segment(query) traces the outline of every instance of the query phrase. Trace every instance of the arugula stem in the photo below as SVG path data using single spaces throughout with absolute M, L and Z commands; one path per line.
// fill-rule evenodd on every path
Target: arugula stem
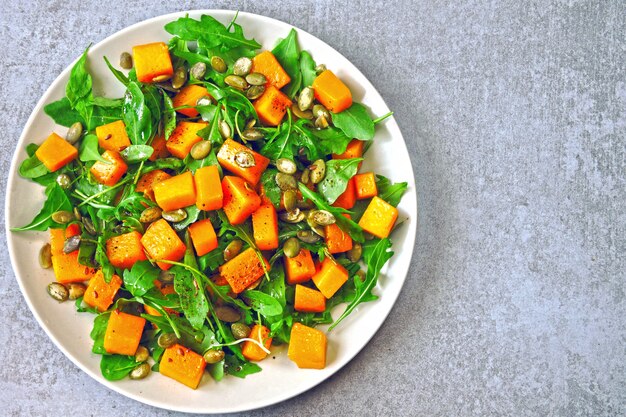
M 386 114 L 379 117 L 373 120 L 373 123 L 376 124 L 377 124 L 390 117 L 395 113 L 391 111 L 387 113 Z
M 105 190 L 99 192 L 95 194 L 88 197 L 78 205 L 78 207 L 82 206 L 104 194 L 110 191 L 128 183 L 131 178 L 129 177 L 128 177 L 123 180 L 113 186 L 112 186 Z

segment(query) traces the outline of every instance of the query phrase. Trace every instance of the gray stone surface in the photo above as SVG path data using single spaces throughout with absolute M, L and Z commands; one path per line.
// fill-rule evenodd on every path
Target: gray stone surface
M 428 1 L 390 3 L 377 1 L 340 2 L 244 1 L 241 10 L 268 15 L 305 29 L 334 46 L 364 71 L 395 112 L 412 156 L 419 198 L 419 230 L 408 280 L 394 310 L 374 339 L 350 364 L 323 385 L 287 402 L 251 413 L 256 416 L 291 415 L 507 415 L 614 416 L 626 414 L 625 193 L 626 79 L 626 7 L 623 1 L 491 2 L 469 1 Z M 227 2 L 94 1 L 3 1 L 0 22 L 2 84 L 0 88 L 0 172 L 7 172 L 19 134 L 36 101 L 61 70 L 80 54 L 87 41 L 98 41 L 135 22 L 178 9 L 238 7 Z M 88 377 L 58 351 L 38 326 L 19 293 L 6 251 L 0 255 L 0 291 L 4 312 L 0 332 L 0 415 L 166 416 L 174 413 L 148 407 L 114 393 Z M 6 179 L 2 177 L 0 191 L 5 198 Z

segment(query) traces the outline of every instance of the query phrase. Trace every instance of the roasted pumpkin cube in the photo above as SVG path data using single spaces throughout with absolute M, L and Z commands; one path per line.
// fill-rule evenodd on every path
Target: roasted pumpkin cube
M 164 211 L 169 211 L 174 210 L 192 205 L 196 203 L 196 194 L 195 185 L 192 173 L 189 170 L 183 173 L 162 181 L 153 185 L 153 189 L 156 202 Z
M 186 106 L 195 106 L 198 100 L 203 97 L 210 96 L 207 89 L 199 85 L 191 84 L 181 89 L 172 100 L 172 103 L 175 108 Z M 189 117 L 196 117 L 199 113 L 197 109 L 193 107 L 189 107 L 187 108 L 181 108 L 176 110 L 177 112 Z
M 295 289 L 294 308 L 296 311 L 303 312 L 323 312 L 326 307 L 326 299 L 320 291 L 298 284 L 297 284 Z
M 323 261 L 314 275 L 312 279 L 316 286 L 327 299 L 331 298 L 348 279 L 348 272 L 344 267 L 333 260 L 327 257 Z
M 198 122 L 192 122 L 180 121 L 177 125 L 166 144 L 167 150 L 174 156 L 180 159 L 184 159 L 189 154 L 192 147 L 197 143 L 203 140 L 197 133 L 208 125 L 206 123 Z
M 368 172 L 355 175 L 353 179 L 356 193 L 356 197 L 358 200 L 370 198 L 375 196 L 378 194 L 375 176 L 373 172 Z
M 278 89 L 280 89 L 289 83 L 291 79 L 287 72 L 286 72 L 271 51 L 264 51 L 257 55 L 252 60 L 252 65 L 251 72 L 255 72 L 263 74 L 267 80 L 267 85 L 271 85 Z
M 91 168 L 90 171 L 96 181 L 104 185 L 111 186 L 115 185 L 123 176 L 127 171 L 127 165 L 118 152 L 106 150 L 102 155 L 102 158 L 109 162 L 96 161 Z
M 292 285 L 308 281 L 316 272 L 316 268 L 309 250 L 302 248 L 298 255 L 292 258 L 284 256 L 284 263 L 287 282 Z
M 126 131 L 126 127 L 124 122 L 120 120 L 96 127 L 96 135 L 98 138 L 98 143 L 101 148 L 112 151 L 120 152 L 129 146 L 131 143 Z
M 164 181 L 172 177 L 171 175 L 166 172 L 162 170 L 157 169 L 146 173 L 141 176 L 138 181 L 135 190 L 138 192 L 143 193 L 145 197 L 152 201 L 155 201 L 153 187 L 160 182 Z
M 183 258 L 186 249 L 185 245 L 165 219 L 159 219 L 150 225 L 141 239 L 141 243 L 150 258 L 156 260 L 159 267 L 163 270 L 169 269 L 172 265 L 164 262 L 159 262 L 159 260 L 178 261 Z
M 192 242 L 196 252 L 197 256 L 202 256 L 210 252 L 218 247 L 218 240 L 213 226 L 209 218 L 193 222 L 188 228 Z
M 270 163 L 268 158 L 256 152 L 242 144 L 228 138 L 221 147 L 217 155 L 218 161 L 223 168 L 244 179 L 254 186 L 256 186 L 260 179 L 262 174 Z M 235 157 L 239 152 L 248 152 L 254 159 L 254 165 L 243 168 L 236 162 Z
M 260 361 L 266 358 L 268 354 L 256 343 L 249 341 L 245 341 L 242 347 L 242 353 L 245 358 L 250 361 Z M 261 325 L 255 324 L 251 330 L 249 338 L 255 340 L 261 344 L 267 349 L 269 350 L 272 340 L 269 336 L 270 332 L 268 328 Z
M 162 42 L 158 42 L 135 46 L 132 49 L 134 65 L 137 77 L 140 82 L 147 83 L 157 82 L 172 76 L 174 72 L 169 52 L 168 45 Z
M 193 389 L 197 388 L 203 376 L 206 365 L 203 357 L 190 349 L 179 344 L 175 344 L 165 350 L 160 361 L 159 370 L 160 373 L 177 381 Z
M 36 157 L 40 160 L 49 171 L 53 172 L 61 168 L 77 157 L 78 153 L 77 149 L 64 139 L 55 133 L 52 133 L 35 152 Z
M 99 270 L 91 279 L 84 294 L 83 301 L 87 304 L 98 309 L 100 312 L 105 311 L 110 307 L 114 300 L 114 298 L 122 284 L 122 280 L 119 276 L 115 275 L 112 276 L 110 282 L 107 283 L 101 270 Z
M 240 293 L 263 276 L 265 270 L 269 270 L 269 263 L 264 258 L 260 260 L 254 249 L 248 248 L 232 259 L 219 267 L 220 274 L 228 283 L 235 294 Z
M 321 331 L 304 325 L 296 321 L 292 327 L 288 351 L 288 356 L 299 368 L 314 369 L 323 369 L 326 364 L 327 340 L 326 335 Z
M 142 335 L 146 320 L 144 318 L 125 313 L 118 310 L 114 310 L 110 314 L 104 338 L 104 348 L 108 354 L 134 355 L 138 347 Z
M 201 210 L 207 211 L 220 209 L 223 205 L 223 193 L 221 185 L 221 181 L 219 171 L 217 166 L 206 166 L 196 170 L 194 174 L 194 178 L 196 189 L 196 206 Z
M 358 223 L 364 230 L 380 238 L 384 238 L 388 237 L 398 217 L 398 210 L 390 204 L 378 197 L 376 195 L 369 204 Z
M 136 262 L 146 260 L 146 258 L 141 241 L 142 235 L 136 231 L 131 232 L 109 238 L 106 243 L 106 251 L 108 259 L 114 267 L 124 269 L 130 269 Z
M 269 85 L 261 96 L 253 104 L 259 118 L 264 124 L 272 126 L 277 126 L 281 123 L 288 108 L 290 108 L 292 104 L 291 100 L 283 93 L 275 87 L 271 85 Z
M 224 197 L 223 202 L 223 209 L 230 223 L 234 225 L 243 223 L 252 213 L 258 209 L 261 204 L 261 199 L 248 182 L 241 178 L 232 176 L 225 176 L 222 181 L 222 189 Z
M 330 70 L 326 70 L 317 76 L 313 83 L 313 87 L 316 99 L 329 110 L 334 113 L 338 113 L 349 108 L 352 104 L 352 96 L 348 87 Z

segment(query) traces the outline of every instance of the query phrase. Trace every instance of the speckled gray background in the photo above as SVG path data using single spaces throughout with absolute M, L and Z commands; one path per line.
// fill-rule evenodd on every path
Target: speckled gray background
M 407 282 L 394 310 L 370 344 L 344 369 L 320 386 L 287 402 L 250 414 L 255 416 L 370 415 L 488 416 L 501 415 L 617 416 L 626 414 L 626 303 L 624 299 L 625 264 L 626 4 L 622 1 L 497 2 L 457 1 L 350 2 L 298 1 L 191 2 L 107 1 L 91 3 L 73 0 L 3 1 L 0 15 L 1 61 L 0 106 L 0 172 L 7 172 L 19 134 L 33 107 L 50 83 L 91 41 L 96 42 L 133 23 L 171 11 L 200 8 L 236 8 L 277 18 L 302 28 L 329 43 L 355 63 L 375 85 L 395 113 L 411 153 L 419 194 L 419 231 Z M 20 296 L 6 251 L 0 255 L 0 293 L 4 313 L 0 328 L 0 415 L 164 416 L 174 414 L 134 402 L 105 388 L 83 373 L 57 350 L 34 319 Z M 6 179 L 2 177 L 0 191 L 5 199 Z

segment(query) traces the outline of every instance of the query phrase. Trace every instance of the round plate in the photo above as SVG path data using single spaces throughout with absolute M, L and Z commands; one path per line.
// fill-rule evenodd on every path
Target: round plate
M 417 216 L 414 176 L 405 143 L 395 120 L 390 118 L 378 126 L 374 145 L 368 154 L 362 170 L 373 170 L 395 181 L 408 181 L 409 187 L 399 207 L 401 220 L 406 223 L 393 234 L 395 255 L 381 274 L 376 291 L 380 300 L 363 304 L 328 335 L 327 367 L 322 370 L 301 370 L 287 358 L 286 349 L 273 347 L 273 354 L 260 363 L 263 371 L 243 379 L 228 376 L 217 384 L 207 373 L 196 391 L 154 372 L 144 381 L 123 380 L 111 383 L 102 377 L 99 368 L 100 356 L 91 353 L 92 341 L 89 336 L 94 316 L 88 313 L 77 313 L 72 302 L 60 304 L 50 299 L 45 290 L 47 283 L 54 280 L 53 271 L 42 271 L 37 264 L 38 250 L 49 239 L 46 232 L 10 232 L 9 228 L 27 224 L 41 208 L 44 198 L 43 187 L 19 177 L 17 167 L 26 158 L 25 147 L 29 142 L 41 143 L 52 131 L 65 135 L 66 129 L 55 124 L 43 111 L 44 105 L 63 97 L 71 65 L 50 86 L 33 111 L 18 142 L 8 179 L 6 209 L 6 232 L 11 260 L 22 292 L 34 316 L 55 344 L 78 366 L 96 380 L 113 390 L 143 403 L 171 410 L 199 413 L 239 412 L 267 406 L 300 394 L 330 377 L 355 356 L 368 342 L 386 318 L 397 298 L 407 274 L 415 240 Z M 169 40 L 170 36 L 163 28 L 165 24 L 187 14 L 182 12 L 153 18 L 129 27 L 109 37 L 91 48 L 88 57 L 90 70 L 94 80 L 94 94 L 117 98 L 123 95 L 123 88 L 106 67 L 102 56 L 110 57 L 114 63 L 121 52 L 130 50 L 133 45 Z M 382 98 L 361 72 L 336 50 L 305 31 L 297 30 L 300 46 L 311 53 L 316 62 L 326 64 L 350 87 L 355 100 L 369 107 L 373 115 L 380 116 L 389 111 Z M 253 37 L 266 48 L 271 48 L 279 38 L 287 35 L 292 26 L 270 18 L 247 13 L 239 13 L 237 23 L 241 24 L 247 37 Z M 202 14 L 208 14 L 227 24 L 236 13 L 222 10 L 189 11 L 190 17 L 197 18 Z M 340 305 L 334 312 L 335 318 L 344 308 Z

